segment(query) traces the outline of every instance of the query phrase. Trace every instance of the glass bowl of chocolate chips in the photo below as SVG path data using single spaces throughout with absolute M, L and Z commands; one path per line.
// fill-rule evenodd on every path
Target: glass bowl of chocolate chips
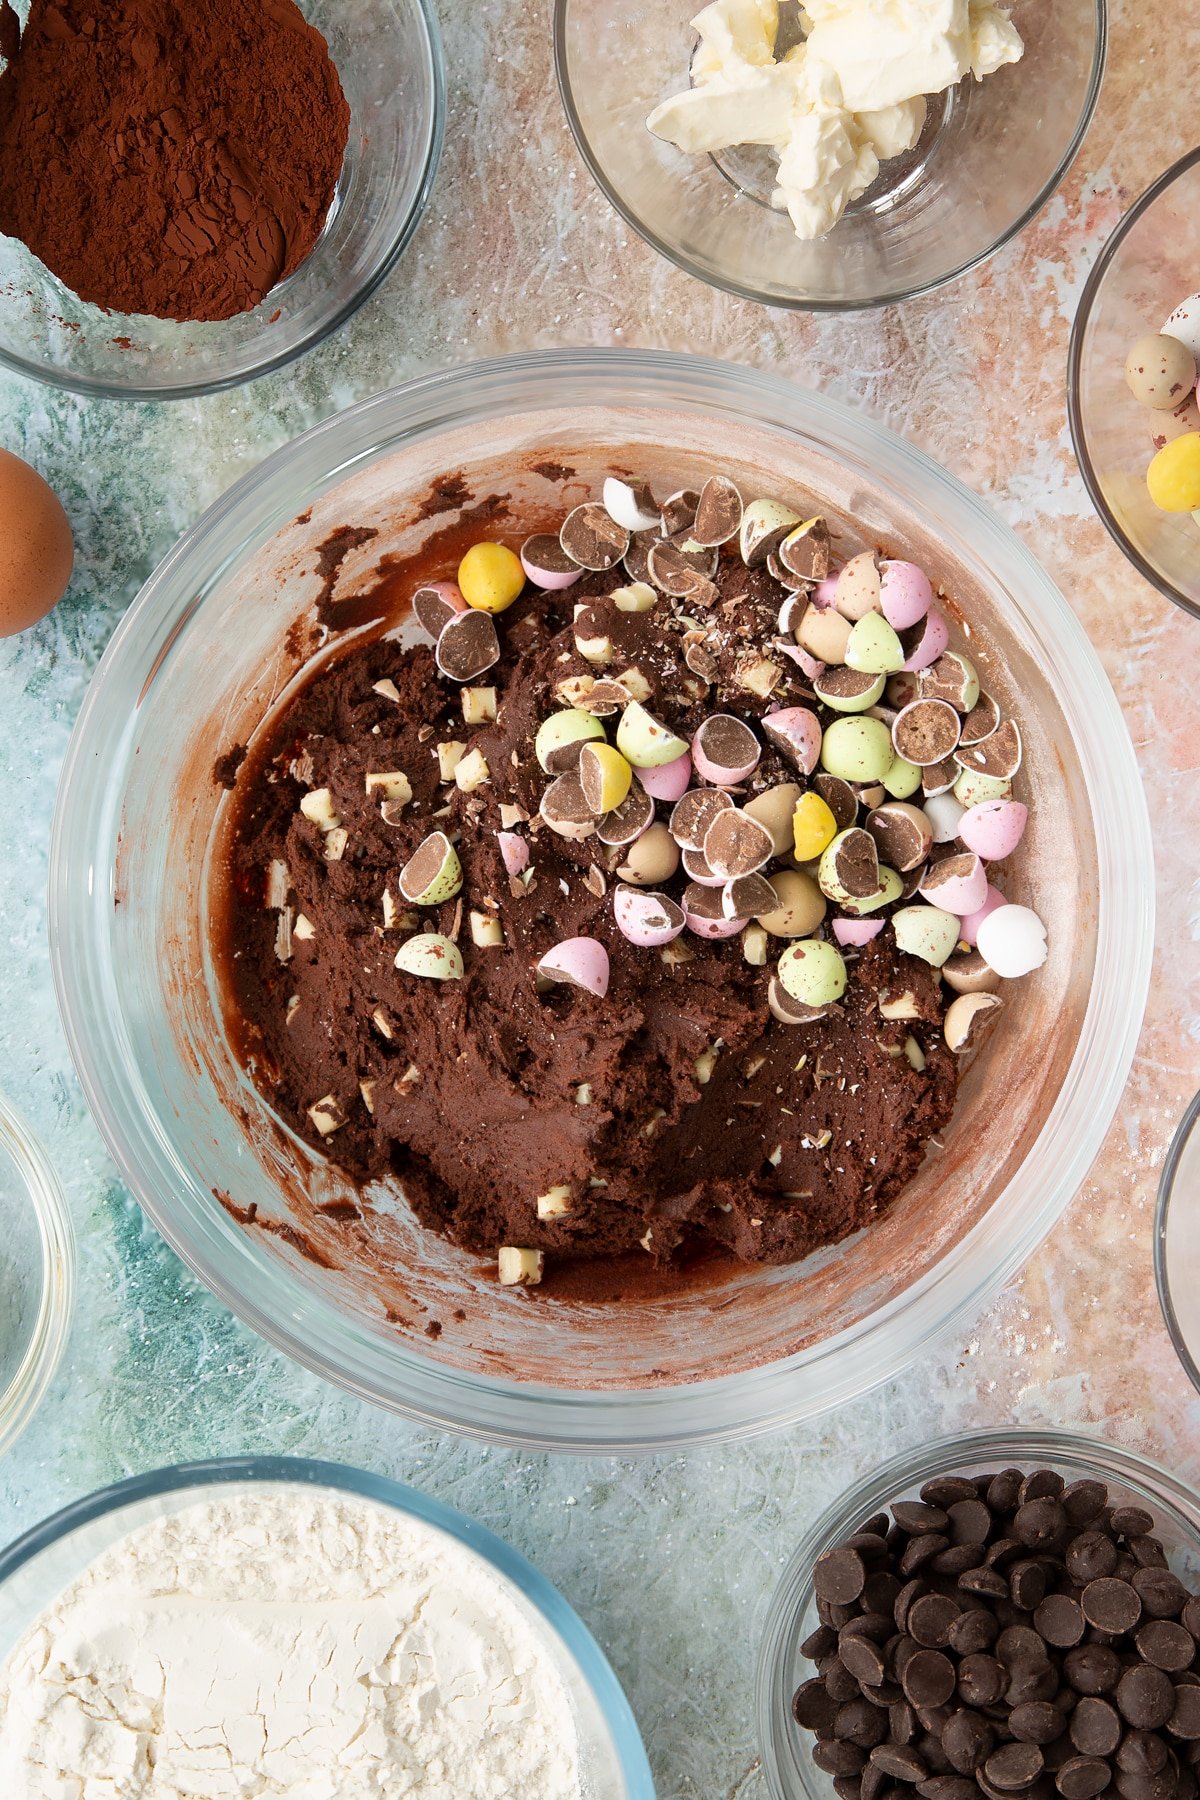
M 903 1453 L 837 1500 L 803 1538 L 770 1604 L 758 1670 L 757 1707 L 766 1778 L 773 1800 L 865 1800 L 915 1793 L 923 1800 L 1098 1800 L 1192 1800 L 1200 1755 L 1200 1498 L 1165 1469 L 1109 1443 L 1069 1434 L 1017 1430 L 972 1433 Z
M 648 351 L 519 356 L 427 378 L 349 409 L 262 464 L 181 541 L 122 622 L 85 700 L 62 782 L 52 859 L 52 939 L 62 1011 L 87 1094 L 126 1179 L 160 1229 L 213 1291 L 270 1340 L 349 1389 L 439 1425 L 512 1442 L 580 1449 L 646 1448 L 757 1432 L 848 1400 L 968 1321 L 1043 1237 L 1082 1181 L 1116 1109 L 1142 1014 L 1153 924 L 1146 803 L 1116 701 L 1070 608 L 1018 539 L 948 474 L 864 417 L 758 372 Z

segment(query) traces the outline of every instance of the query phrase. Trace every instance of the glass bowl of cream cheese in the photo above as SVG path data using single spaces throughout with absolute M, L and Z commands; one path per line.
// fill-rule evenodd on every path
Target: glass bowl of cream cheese
M 1057 188 L 1079 147 L 1099 96 L 1106 45 L 1106 0 L 1012 0 L 810 0 L 717 0 L 700 11 L 674 0 L 555 0 L 555 47 L 560 93 L 581 154 L 602 190 L 628 223 L 683 271 L 744 298 L 799 310 L 840 311 L 896 303 L 931 291 L 985 261 L 1029 222 Z

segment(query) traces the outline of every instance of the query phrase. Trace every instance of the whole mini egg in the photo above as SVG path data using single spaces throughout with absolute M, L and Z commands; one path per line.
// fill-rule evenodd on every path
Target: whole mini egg
M 1196 384 L 1196 363 L 1190 350 L 1176 337 L 1150 334 L 1139 339 L 1130 350 L 1125 365 L 1126 380 L 1135 399 L 1141 404 L 1154 410 L 1173 410 L 1181 405 Z
M 1163 334 L 1177 338 L 1185 345 L 1194 358 L 1200 359 L 1200 293 L 1188 297 L 1175 308 L 1162 327 Z
M 74 550 L 71 528 L 60 501 L 41 476 L 17 456 L 0 448 L 0 636 L 10 636 L 29 628 L 47 615 L 65 592 L 72 571 Z

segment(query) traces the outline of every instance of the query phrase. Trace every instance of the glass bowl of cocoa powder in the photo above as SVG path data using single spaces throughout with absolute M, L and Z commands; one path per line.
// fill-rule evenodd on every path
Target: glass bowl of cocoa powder
M 186 43 L 156 33 L 157 13 L 142 0 L 112 16 L 81 16 L 72 36 L 44 0 L 19 0 L 0 17 L 0 363 L 37 380 L 94 396 L 146 400 L 184 397 L 238 385 L 295 360 L 339 328 L 384 280 L 409 242 L 430 194 L 443 140 L 445 100 L 440 32 L 430 0 L 296 0 L 217 5 L 187 20 Z

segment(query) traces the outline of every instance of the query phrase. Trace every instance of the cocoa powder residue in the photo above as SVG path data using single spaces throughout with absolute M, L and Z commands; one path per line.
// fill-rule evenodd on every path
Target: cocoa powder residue
M 303 262 L 321 234 L 342 165 L 351 115 L 325 41 L 290 0 L 34 0 L 22 34 L 7 0 L 0 0 L 0 54 L 8 63 L 0 77 L 0 232 L 22 239 L 49 269 L 82 299 L 109 310 L 183 320 L 222 320 L 250 310 Z

